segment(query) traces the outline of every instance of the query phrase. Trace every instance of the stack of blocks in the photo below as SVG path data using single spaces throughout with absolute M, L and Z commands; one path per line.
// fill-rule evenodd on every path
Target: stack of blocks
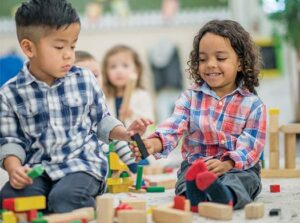
M 262 177 L 269 178 L 300 178 L 300 170 L 296 169 L 296 134 L 300 134 L 300 123 L 290 124 L 283 125 L 279 127 L 279 109 L 273 108 L 269 110 L 269 131 L 270 153 L 270 169 L 266 169 L 262 170 Z M 285 164 L 284 169 L 280 169 L 280 164 L 279 160 L 280 156 L 279 151 L 279 134 L 280 132 L 284 133 L 285 144 Z

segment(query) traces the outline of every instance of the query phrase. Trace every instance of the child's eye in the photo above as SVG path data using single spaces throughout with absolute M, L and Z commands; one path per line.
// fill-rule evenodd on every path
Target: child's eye
M 200 58 L 199 61 L 200 62 L 204 62 L 206 60 L 204 58 Z
M 71 46 L 71 49 L 74 50 L 75 48 L 75 46 Z
M 61 50 L 64 48 L 60 46 L 55 46 L 56 49 Z
M 217 60 L 222 61 L 226 60 L 228 58 L 217 58 Z

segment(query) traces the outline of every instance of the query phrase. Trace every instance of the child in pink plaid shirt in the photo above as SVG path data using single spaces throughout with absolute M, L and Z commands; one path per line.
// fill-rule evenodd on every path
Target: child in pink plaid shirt
M 242 208 L 259 194 L 261 189 L 259 157 L 263 150 L 266 134 L 266 113 L 265 106 L 257 95 L 255 89 L 259 84 L 258 77 L 261 63 L 259 51 L 248 33 L 237 22 L 229 20 L 213 20 L 204 25 L 194 38 L 193 47 L 188 63 L 190 76 L 194 83 L 191 87 L 184 91 L 176 102 L 173 114 L 165 121 L 159 125 L 155 132 L 148 138 L 143 140 L 149 154 L 153 154 L 157 158 L 165 157 L 178 145 L 178 141 L 183 138 L 181 150 L 183 159 L 178 175 L 175 192 L 178 195 L 185 195 L 191 202 L 193 211 L 197 211 L 198 202 L 208 201 L 232 205 L 235 209 Z M 132 147 L 135 156 L 138 161 L 141 155 L 136 147 Z

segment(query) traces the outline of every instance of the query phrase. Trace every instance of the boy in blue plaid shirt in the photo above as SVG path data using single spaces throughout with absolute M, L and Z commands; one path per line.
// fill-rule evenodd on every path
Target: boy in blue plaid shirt
M 94 76 L 91 71 L 73 66 L 75 55 L 74 51 L 80 31 L 80 20 L 74 8 L 64 0 L 31 0 L 23 3 L 18 9 L 15 16 L 18 40 L 23 51 L 29 60 L 17 76 L 6 83 L 0 90 L 0 164 L 9 173 L 9 180 L 2 189 L 0 195 L 0 210 L 4 198 L 39 195 L 47 195 L 47 207 L 49 212 L 67 212 L 77 208 L 95 206 L 95 196 L 103 193 L 105 189 L 105 179 L 107 172 L 107 161 L 101 150 L 98 139 L 108 143 L 110 139 L 129 141 L 132 134 L 137 133 L 143 134 L 151 121 L 146 119 L 140 119 L 133 122 L 127 129 L 117 120 L 110 115 L 105 104 L 104 96 L 98 85 Z M 26 174 L 30 168 L 41 163 L 45 170 L 44 174 L 33 181 Z

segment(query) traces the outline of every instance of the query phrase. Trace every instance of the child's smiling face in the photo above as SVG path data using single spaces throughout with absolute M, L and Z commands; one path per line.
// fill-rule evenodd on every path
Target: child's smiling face
M 211 88 L 211 89 L 215 91 L 219 97 L 222 97 L 236 89 L 236 81 L 237 72 L 241 70 L 240 65 L 240 60 L 231 45 L 229 39 L 223 37 L 209 32 L 204 35 L 200 41 L 199 46 L 199 65 L 198 69 L 201 77 Z

